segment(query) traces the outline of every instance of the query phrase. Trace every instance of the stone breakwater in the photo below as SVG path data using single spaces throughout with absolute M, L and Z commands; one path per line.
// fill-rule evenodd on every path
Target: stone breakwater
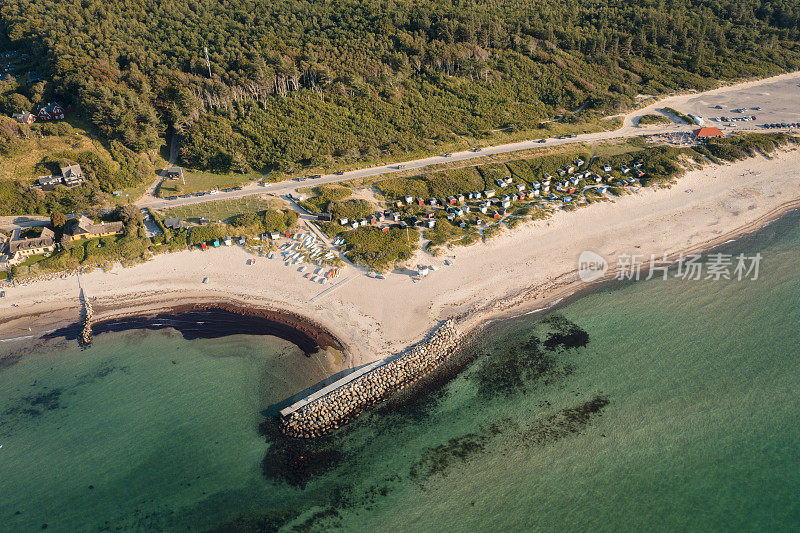
M 88 299 L 84 298 L 84 314 L 81 332 L 79 338 L 79 344 L 83 346 L 87 346 L 91 344 L 92 340 L 92 331 L 93 309 L 91 304 Z
M 461 338 L 456 329 L 452 320 L 448 320 L 435 329 L 426 339 L 382 365 L 285 416 L 281 417 L 279 424 L 283 433 L 289 436 L 301 438 L 312 438 L 321 436 L 348 423 L 357 417 L 365 410 L 385 400 L 394 393 L 412 384 L 445 362 L 461 346 Z

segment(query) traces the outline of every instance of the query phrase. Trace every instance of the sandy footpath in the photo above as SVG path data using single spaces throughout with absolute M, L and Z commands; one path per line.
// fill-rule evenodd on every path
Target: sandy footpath
M 267 308 L 292 310 L 322 324 L 345 345 L 347 367 L 387 356 L 422 338 L 439 320 L 458 316 L 463 326 L 474 325 L 488 317 L 535 309 L 585 286 L 577 279 L 577 258 L 582 250 L 594 250 L 614 264 L 619 254 L 670 254 L 704 247 L 755 229 L 800 199 L 800 149 L 780 153 L 771 159 L 760 157 L 724 166 L 711 166 L 688 173 L 669 189 L 651 188 L 571 212 L 559 212 L 550 219 L 521 226 L 486 243 L 452 250 L 438 259 L 422 252 L 410 264 L 436 264 L 437 270 L 419 282 L 404 274 L 391 274 L 384 280 L 371 279 L 353 267 L 346 267 L 335 290 L 303 279 L 294 266 L 287 266 L 277 259 L 258 258 L 254 266 L 245 264 L 253 256 L 238 247 L 187 251 L 159 256 L 149 262 L 129 268 L 116 267 L 106 272 L 99 270 L 81 276 L 81 283 L 93 301 L 96 318 L 144 312 L 186 303 L 222 301 Z M 6 288 L 6 297 L 0 300 L 0 340 L 36 334 L 79 320 L 77 276 Z

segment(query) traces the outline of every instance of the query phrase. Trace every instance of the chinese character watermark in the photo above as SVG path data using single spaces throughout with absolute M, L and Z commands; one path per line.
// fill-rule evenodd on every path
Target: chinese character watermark
M 652 253 L 648 258 L 640 254 L 620 254 L 617 258 L 613 279 L 620 280 L 647 280 L 658 278 L 667 281 L 670 277 L 683 280 L 735 281 L 750 280 L 758 280 L 762 255 L 758 253 L 749 256 L 742 253 L 737 255 L 714 252 L 704 257 L 700 254 L 681 254 L 675 261 L 670 261 L 665 253 L 660 256 Z M 578 275 L 582 281 L 589 282 L 604 278 L 609 270 L 609 263 L 603 256 L 591 251 L 585 251 L 579 256 Z

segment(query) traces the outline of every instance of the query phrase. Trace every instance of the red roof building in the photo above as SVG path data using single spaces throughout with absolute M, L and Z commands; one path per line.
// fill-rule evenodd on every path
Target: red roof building
M 704 139 L 718 137 L 722 137 L 724 136 L 723 132 L 719 129 L 715 127 L 703 127 L 693 131 L 694 137 L 701 140 Z
M 59 104 L 55 103 L 49 103 L 45 106 L 42 106 L 37 112 L 36 116 L 38 121 L 62 120 L 66 117 L 63 108 Z

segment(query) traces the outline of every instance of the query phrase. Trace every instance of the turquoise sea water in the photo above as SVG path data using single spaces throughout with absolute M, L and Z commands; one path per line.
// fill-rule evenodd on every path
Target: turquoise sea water
M 796 213 L 724 251 L 763 254 L 759 281 L 656 280 L 606 287 L 544 316 L 526 316 L 491 326 L 475 349 L 475 358 L 450 380 L 417 399 L 371 411 L 334 436 L 299 450 L 259 428 L 262 410 L 316 381 L 336 367 L 333 356 L 306 357 L 295 346 L 272 337 L 239 336 L 187 341 L 172 331 L 101 334 L 85 352 L 61 343 L 0 371 L 0 524 L 13 531 L 117 529 L 338 529 L 359 531 L 700 530 L 792 531 L 800 525 L 800 216 Z

